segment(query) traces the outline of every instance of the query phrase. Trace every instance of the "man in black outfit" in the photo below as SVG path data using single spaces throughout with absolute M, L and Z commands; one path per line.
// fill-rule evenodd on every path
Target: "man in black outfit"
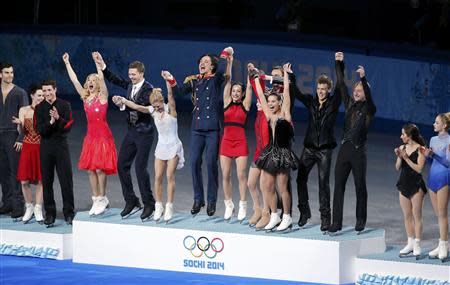
M 42 88 L 45 100 L 35 107 L 35 126 L 37 131 L 41 136 L 40 154 L 41 170 L 43 189 L 44 207 L 46 213 L 44 223 L 49 227 L 53 225 L 56 217 L 56 209 L 53 186 L 55 167 L 59 179 L 62 193 L 63 203 L 63 211 L 66 223 L 71 225 L 75 214 L 74 209 L 73 181 L 72 174 L 72 168 L 69 147 L 67 141 L 67 135 L 71 128 L 73 121 L 70 103 L 56 97 L 57 88 L 55 80 L 47 80 L 42 83 Z
M 334 134 L 334 130 L 336 119 L 341 101 L 341 97 L 336 88 L 333 96 L 330 95 L 333 84 L 332 80 L 325 75 L 321 75 L 317 80 L 316 95 L 315 97 L 309 94 L 303 94 L 295 84 L 295 97 L 304 104 L 308 111 L 309 116 L 307 129 L 304 141 L 304 148 L 300 158 L 297 180 L 298 204 L 300 215 L 298 226 L 303 227 L 311 217 L 311 213 L 309 203 L 307 183 L 309 174 L 313 167 L 317 164 L 319 176 L 319 199 L 321 218 L 321 231 L 327 231 L 331 225 L 330 194 L 329 180 L 333 149 L 337 146 Z M 335 66 L 337 77 L 343 78 L 343 53 L 337 52 L 335 55 Z M 291 81 L 295 83 L 295 76 L 291 74 Z
M 134 192 L 130 171 L 134 159 L 135 161 L 135 168 L 137 179 L 142 201 L 144 205 L 144 209 L 140 217 L 143 221 L 151 217 L 155 208 L 155 201 L 151 190 L 150 177 L 147 169 L 149 156 L 154 137 L 154 121 L 150 114 L 145 114 L 131 109 L 122 104 L 121 96 L 113 96 L 113 101 L 121 110 L 126 112 L 127 116 L 128 130 L 120 148 L 118 160 L 118 171 L 124 198 L 126 203 L 121 215 L 124 218 L 132 214 L 133 209 L 141 209 L 140 203 Z M 126 98 L 137 104 L 144 106 L 150 106 L 149 97 L 154 87 L 149 82 L 145 81 L 144 75 L 145 69 L 144 64 L 138 61 L 132 62 L 128 68 L 128 80 L 123 79 L 110 71 L 99 53 L 96 53 L 95 59 L 97 63 L 103 66 L 103 72 L 106 79 L 112 83 L 128 91 Z
M 13 83 L 14 75 L 13 65 L 9 63 L 2 63 L 0 67 L 2 98 L 0 102 L 0 179 L 2 190 L 2 207 L 0 207 L 0 214 L 11 214 L 11 217 L 15 219 L 20 218 L 23 214 L 24 203 L 20 183 L 16 178 L 20 151 L 22 146 L 23 134 L 19 134 L 17 127 L 12 121 L 12 117 L 18 117 L 19 109 L 24 106 L 28 105 L 28 98 L 27 94 L 24 90 Z
M 328 232 L 336 232 L 342 230 L 343 209 L 345 186 L 351 170 L 353 172 L 356 194 L 356 220 L 355 231 L 360 232 L 364 230 L 366 224 L 367 212 L 366 166 L 367 168 L 366 144 L 368 129 L 373 118 L 376 112 L 376 107 L 372 99 L 369 85 L 365 76 L 365 69 L 360 65 L 356 71 L 359 75 L 361 80 L 353 85 L 353 96 L 349 97 L 348 90 L 342 77 L 337 79 L 337 85 L 340 91 L 345 108 L 345 114 L 344 131 L 342 143 L 337 159 L 335 167 L 335 185 L 333 205 L 333 223 Z

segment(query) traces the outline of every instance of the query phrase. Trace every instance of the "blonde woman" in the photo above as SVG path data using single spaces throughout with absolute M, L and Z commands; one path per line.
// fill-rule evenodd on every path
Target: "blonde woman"
M 178 136 L 178 131 L 176 106 L 170 82 L 175 82 L 173 77 L 168 71 L 162 71 L 161 75 L 166 81 L 168 92 L 168 103 L 164 104 L 164 99 L 161 88 L 154 88 L 150 95 L 150 106 L 142 106 L 135 103 L 122 97 L 119 98 L 126 106 L 139 112 L 152 114 L 158 133 L 158 142 L 155 151 L 155 189 L 156 195 L 155 212 L 153 218 L 156 221 L 160 220 L 164 213 L 163 221 L 168 222 L 173 218 L 173 202 L 175 187 L 175 169 L 181 169 L 184 165 L 184 153 L 182 143 Z M 167 202 L 164 210 L 162 202 L 163 189 L 162 185 L 163 181 L 164 172 L 166 172 L 167 182 Z
M 444 262 L 447 258 L 449 249 L 448 242 L 448 205 L 449 201 L 450 165 L 450 137 L 449 133 L 450 125 L 450 112 L 446 113 L 442 113 L 437 116 L 433 125 L 434 131 L 438 133 L 438 135 L 431 138 L 430 143 L 430 148 L 423 148 L 422 150 L 426 157 L 432 160 L 432 163 L 428 177 L 428 181 L 427 185 L 430 190 L 430 198 L 433 208 L 438 219 L 439 229 L 439 244 L 435 249 L 429 252 L 429 257 L 433 259 L 438 258 Z
M 107 122 L 108 92 L 100 65 L 96 63 L 97 73 L 88 75 L 83 86 L 80 83 L 69 61 L 69 53 L 64 53 L 63 58 L 69 77 L 83 102 L 87 120 L 87 133 L 84 140 L 79 162 L 78 167 L 88 172 L 92 193 L 92 198 L 93 204 L 89 212 L 90 215 L 98 215 L 103 213 L 109 206 L 109 201 L 106 194 L 107 175 L 117 174 L 117 158 L 116 149 L 113 136 Z M 96 52 L 91 54 L 95 63 Z

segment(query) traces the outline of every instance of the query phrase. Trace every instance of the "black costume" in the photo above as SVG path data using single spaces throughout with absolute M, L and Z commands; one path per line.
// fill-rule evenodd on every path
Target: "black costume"
M 401 164 L 401 170 L 399 179 L 396 185 L 398 190 L 400 191 L 403 196 L 409 199 L 413 197 L 417 192 L 421 190 L 426 194 L 426 185 L 421 174 L 412 169 L 405 160 L 402 159 Z M 409 159 L 416 164 L 418 159 L 418 154 L 419 148 L 418 148 L 409 155 Z
M 18 182 L 16 178 L 20 153 L 14 149 L 14 143 L 23 141 L 23 134 L 18 133 L 16 124 L 12 123 L 12 116 L 18 117 L 19 109 L 24 106 L 28 105 L 27 93 L 21 88 L 15 85 L 8 94 L 5 101 L 0 100 L 0 162 L 1 166 L 0 175 L 0 182 L 2 189 L 2 201 L 3 205 L 0 209 L 0 214 L 7 214 L 11 213 L 11 217 L 17 218 L 22 217 L 24 202 L 19 180 Z
M 343 79 L 338 77 L 337 88 L 339 88 L 345 108 L 345 116 L 344 131 L 342 143 L 337 159 L 335 167 L 335 186 L 333 204 L 333 224 L 329 230 L 331 233 L 342 229 L 343 210 L 345 186 L 351 170 L 353 172 L 356 194 L 356 221 L 355 231 L 362 231 L 365 227 L 367 216 L 367 200 L 366 177 L 366 169 L 367 165 L 366 148 L 367 133 L 371 122 L 376 112 L 376 107 L 373 102 L 369 86 L 366 77 L 362 77 L 361 81 L 365 96 L 365 101 L 355 101 L 354 98 L 349 96 L 347 88 Z
M 275 125 L 275 133 L 273 134 L 271 121 L 269 119 L 269 143 L 263 150 L 260 156 L 255 163 L 257 167 L 274 175 L 281 172 L 287 172 L 293 169 L 297 169 L 298 160 L 295 155 L 291 150 L 291 143 L 294 133 L 291 123 L 283 119 L 279 118 Z
M 44 206 L 46 214 L 45 223 L 49 225 L 54 223 L 56 215 L 56 209 L 53 186 L 55 167 L 58 176 L 62 193 L 63 203 L 63 212 L 66 220 L 70 225 L 75 214 L 74 209 L 73 181 L 72 174 L 72 167 L 69 148 L 67 141 L 67 135 L 71 128 L 73 121 L 70 103 L 58 98 L 51 104 L 45 100 L 35 107 L 35 129 L 41 136 L 40 156 L 41 164 L 41 170 L 43 189 Z M 57 110 L 60 118 L 52 124 L 50 124 L 51 117 L 49 113 L 54 106 Z
M 307 182 L 309 174 L 314 165 L 318 164 L 319 182 L 319 198 L 321 218 L 322 221 L 321 230 L 327 230 L 331 222 L 329 177 L 331 166 L 332 155 L 333 149 L 337 146 L 334 134 L 334 130 L 336 119 L 341 102 L 341 98 L 338 87 L 335 90 L 333 96 L 329 95 L 325 102 L 320 106 L 318 95 L 314 96 L 302 93 L 294 83 L 295 88 L 295 97 L 303 103 L 307 109 L 309 114 L 308 125 L 304 141 L 304 148 L 301 154 L 297 179 L 298 205 L 301 215 L 299 225 L 303 226 L 311 216 L 309 202 Z M 344 65 L 342 61 L 336 61 L 335 66 L 337 78 L 343 78 Z M 292 82 L 295 82 L 295 78 L 292 73 Z

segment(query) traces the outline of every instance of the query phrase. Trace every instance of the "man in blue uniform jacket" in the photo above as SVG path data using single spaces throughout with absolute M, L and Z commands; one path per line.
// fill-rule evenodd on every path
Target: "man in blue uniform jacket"
M 191 128 L 190 161 L 194 192 L 194 203 L 190 213 L 196 215 L 204 205 L 204 194 L 201 165 L 203 152 L 206 151 L 206 159 L 208 174 L 207 213 L 210 217 L 215 214 L 218 186 L 218 154 L 220 134 L 220 127 L 219 120 L 223 111 L 223 84 L 227 76 L 231 76 L 231 71 L 227 66 L 225 74 L 224 63 L 222 59 L 219 65 L 219 59 L 213 55 L 209 54 L 205 54 L 198 59 L 199 74 L 190 76 L 186 78 L 182 86 L 177 86 L 176 82 L 172 82 L 174 89 L 174 93 L 182 95 L 190 94 L 194 107 Z M 225 58 L 232 54 L 233 50 L 230 46 L 223 50 L 220 57 Z

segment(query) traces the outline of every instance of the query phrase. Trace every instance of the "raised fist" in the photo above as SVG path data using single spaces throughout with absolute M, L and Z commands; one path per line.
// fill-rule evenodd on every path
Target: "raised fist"
M 336 52 L 335 55 L 335 60 L 338 61 L 343 61 L 344 59 L 344 53 L 342 52 Z
M 63 60 L 65 64 L 69 64 L 70 63 L 69 60 L 69 54 L 66 52 L 65 52 L 62 57 Z
M 223 58 L 227 58 L 233 55 L 234 53 L 234 51 L 232 47 L 227 47 L 221 52 L 220 57 Z
M 170 72 L 168 71 L 166 71 L 162 70 L 161 73 L 162 78 L 167 81 L 173 80 L 174 78 Z
M 356 71 L 359 75 L 361 79 L 362 78 L 365 77 L 365 72 L 364 67 L 360 65 Z

